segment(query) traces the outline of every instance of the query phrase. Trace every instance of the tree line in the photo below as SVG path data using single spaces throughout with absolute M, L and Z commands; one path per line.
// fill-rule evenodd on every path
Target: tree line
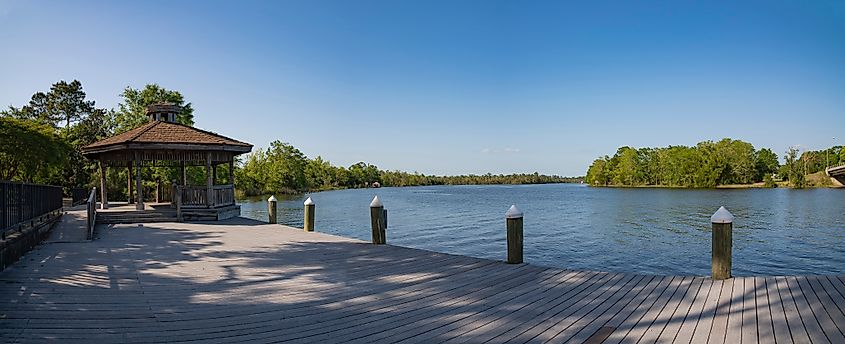
M 267 149 L 259 148 L 244 157 L 235 172 L 236 188 L 241 195 L 250 196 L 277 193 L 299 193 L 305 191 L 317 191 L 334 189 L 371 187 L 376 183 L 381 186 L 473 185 L 488 184 L 531 184 L 581 182 L 582 178 L 541 175 L 537 173 L 530 174 L 437 176 L 397 171 L 380 170 L 377 166 L 363 162 L 356 163 L 348 167 L 336 166 L 318 156 L 311 159 L 289 143 L 274 140 Z
M 805 175 L 821 171 L 828 165 L 833 166 L 845 161 L 845 150 L 838 146 L 821 151 L 805 151 L 799 155 L 798 148 L 792 147 L 784 155 L 785 164 L 781 165 L 777 155 L 771 149 L 765 148 L 757 150 L 751 143 L 726 138 L 717 142 L 703 141 L 694 146 L 674 146 L 655 148 L 634 148 L 626 146 L 618 148 L 613 157 L 605 156 L 595 160 L 588 169 L 585 179 L 588 184 L 595 186 L 657 186 L 711 188 L 721 185 L 762 183 L 770 188 L 776 186 L 776 179 L 788 181 L 791 186 L 800 188 L 805 186 Z
M 76 187 L 90 188 L 98 185 L 99 171 L 95 163 L 84 158 L 80 148 L 106 138 L 130 130 L 147 122 L 146 107 L 152 104 L 166 102 L 174 104 L 182 109 L 177 116 L 177 123 L 193 126 L 193 107 L 180 92 L 166 89 L 156 84 L 148 84 L 139 89 L 127 86 L 120 94 L 120 101 L 116 108 L 109 109 L 98 107 L 95 101 L 88 98 L 79 80 L 55 82 L 48 90 L 36 92 L 21 106 L 10 106 L 0 112 L 0 180 L 16 181 L 63 186 L 67 190 Z M 242 196 L 272 193 L 291 193 L 342 188 L 368 187 L 377 182 L 384 186 L 446 185 L 462 184 L 515 184 L 577 182 L 581 179 L 537 174 L 436 176 L 396 171 L 384 171 L 371 164 L 360 162 L 347 167 L 334 166 L 320 157 L 310 159 L 290 144 L 275 140 L 267 149 L 259 149 L 239 159 L 235 169 L 236 188 Z M 157 183 L 167 183 L 180 178 L 178 167 L 143 167 L 142 177 L 145 195 L 152 195 Z M 125 168 L 109 168 L 105 177 L 110 199 L 120 199 L 128 194 L 127 180 L 129 171 Z M 200 185 L 205 184 L 204 167 L 188 166 L 186 172 L 189 184 Z M 217 176 L 228 182 L 231 178 L 227 169 L 222 169 Z

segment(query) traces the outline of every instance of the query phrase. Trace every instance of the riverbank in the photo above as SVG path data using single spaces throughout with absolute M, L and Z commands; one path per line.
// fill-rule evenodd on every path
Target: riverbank
M 712 188 L 702 187 L 675 186 L 665 185 L 589 185 L 595 187 L 622 188 L 656 188 L 679 189 L 744 189 L 767 188 L 792 188 L 788 181 L 777 181 L 775 187 L 766 186 L 764 182 L 759 182 L 748 184 L 728 184 L 718 185 Z M 805 175 L 805 183 L 804 188 L 842 188 L 843 186 L 833 182 L 824 172 L 819 172 Z
M 764 188 L 771 188 L 764 185 L 761 181 L 760 183 L 746 184 L 736 184 L 718 185 L 712 188 L 703 188 L 683 186 L 657 185 L 590 185 L 591 187 L 606 188 L 617 188 L 624 189 L 628 188 L 635 189 L 688 189 L 692 190 L 701 189 L 741 189 Z M 776 187 L 788 187 L 787 182 L 778 182 Z
M 565 180 L 545 182 L 532 182 L 514 183 L 502 182 L 480 183 L 445 183 L 423 184 L 391 185 L 389 184 L 385 185 L 383 184 L 377 187 L 365 186 L 352 187 L 340 186 L 323 187 L 314 189 L 304 190 L 296 190 L 288 188 L 283 188 L 272 194 L 275 195 L 288 195 L 293 196 L 311 193 L 328 191 L 345 190 L 370 189 L 377 189 L 383 187 L 390 187 L 397 188 L 412 187 L 435 186 L 478 186 L 501 185 L 533 185 L 556 184 L 581 184 L 583 181 L 583 177 L 562 177 Z M 263 196 L 268 196 L 272 193 L 263 192 L 259 193 L 249 192 L 239 189 L 235 189 L 235 197 L 238 199 L 246 199 Z

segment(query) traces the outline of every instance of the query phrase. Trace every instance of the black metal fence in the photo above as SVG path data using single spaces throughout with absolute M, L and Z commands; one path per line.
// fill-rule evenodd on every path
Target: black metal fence
M 0 181 L 0 230 L 4 239 L 6 235 L 6 231 L 15 229 L 21 224 L 32 219 L 62 208 L 62 199 L 63 195 L 62 188 L 58 186 L 32 184 L 4 181 Z
M 72 201 L 72 205 L 84 204 L 87 200 L 89 195 L 89 190 L 85 188 L 71 188 L 70 193 Z

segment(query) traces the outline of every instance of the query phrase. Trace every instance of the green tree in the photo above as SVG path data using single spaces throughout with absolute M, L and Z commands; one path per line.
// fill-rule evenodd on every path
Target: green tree
M 333 188 L 338 186 L 336 182 L 334 168 L 329 162 L 324 160 L 319 156 L 314 159 L 307 161 L 305 168 L 305 176 L 308 182 L 308 189 L 313 190 L 320 190 Z
M 765 174 L 763 178 L 764 187 L 771 188 L 776 188 L 777 186 L 771 174 Z
M 770 178 L 772 173 L 776 173 L 780 166 L 778 159 L 778 157 L 774 152 L 767 148 L 763 148 L 755 153 L 755 177 L 757 181 L 763 180 L 767 174 Z
M 639 161 L 638 151 L 628 146 L 619 148 L 614 158 L 617 162 L 613 171 L 612 179 L 615 184 L 631 186 L 633 185 L 637 185 L 639 181 L 637 180 Z
M 596 186 L 607 186 L 610 182 L 609 174 L 607 170 L 608 159 L 609 158 L 605 156 L 604 158 L 597 159 L 592 163 L 587 172 L 585 179 L 588 184 Z
M 641 166 L 640 169 L 641 174 L 638 178 L 645 184 L 657 185 L 661 184 L 660 177 L 660 167 L 659 150 L 652 148 L 642 148 L 638 150 L 638 154 Z
M 116 127 L 116 133 L 121 133 L 130 130 L 147 122 L 146 110 L 149 105 L 160 103 L 171 103 L 179 107 L 183 110 L 177 115 L 176 122 L 193 127 L 193 110 L 191 102 L 186 102 L 183 96 L 180 92 L 172 90 L 168 90 L 156 84 L 147 84 L 143 89 L 139 90 L 127 86 L 121 94 L 122 102 L 118 104 L 118 109 L 115 115 Z
M 82 85 L 77 79 L 69 83 L 62 80 L 53 84 L 48 92 L 38 92 L 34 94 L 28 104 L 24 106 L 18 111 L 11 112 L 17 112 L 16 117 L 35 120 L 41 123 L 48 124 L 54 127 L 58 127 L 64 121 L 64 128 L 70 128 L 71 124 L 87 117 L 96 110 L 94 101 L 86 100 L 86 94 L 82 89 Z
M 705 141 L 697 144 L 693 156 L 698 158 L 686 163 L 687 165 L 698 166 L 694 174 L 694 181 L 692 186 L 703 188 L 713 188 L 719 184 L 727 166 L 727 159 L 725 149 L 719 145 L 710 141 Z
M 108 137 L 113 133 L 114 127 L 114 116 L 113 112 L 100 109 L 95 110 L 72 126 L 64 129 L 62 135 L 65 141 L 72 149 L 68 152 L 67 163 L 67 167 L 63 169 L 63 185 L 67 187 L 88 187 L 94 185 L 97 174 L 97 167 L 95 163 L 87 159 L 82 155 L 81 148 Z
M 32 121 L 3 116 L 0 120 L 0 179 L 38 183 L 56 184 L 61 181 L 58 173 L 63 168 L 69 147 L 55 132 L 53 128 L 45 124 Z
M 268 191 L 279 191 L 292 192 L 305 189 L 307 185 L 305 174 L 306 157 L 297 149 L 290 144 L 279 141 L 275 141 L 271 143 L 266 155 L 266 167 L 269 173 L 267 183 Z
M 87 100 L 81 84 L 77 79 L 69 83 L 64 81 L 55 82 L 47 92 L 36 92 L 31 98 L 28 104 L 19 109 L 12 106 L 7 110 L 3 112 L 3 116 L 16 118 L 50 127 L 69 149 L 64 152 L 65 156 L 61 160 L 66 164 L 62 167 L 50 166 L 51 172 L 57 175 L 51 183 L 68 187 L 83 186 L 91 184 L 93 169 L 91 163 L 84 158 L 81 153 L 81 147 L 94 142 L 111 134 L 111 114 L 105 110 L 96 108 L 94 100 Z
M 755 148 L 749 143 L 738 140 L 732 140 L 727 138 L 720 141 L 717 145 L 724 156 L 726 164 L 726 168 L 725 173 L 719 183 L 722 184 L 749 184 L 755 182 Z
M 785 168 L 790 185 L 794 188 L 803 188 L 805 185 L 804 170 L 804 166 L 803 162 L 799 160 L 798 150 L 791 146 L 787 151 L 785 157 Z

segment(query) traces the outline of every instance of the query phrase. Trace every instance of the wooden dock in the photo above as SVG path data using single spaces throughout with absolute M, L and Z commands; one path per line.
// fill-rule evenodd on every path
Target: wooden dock
M 8 343 L 55 342 L 67 343 L 240 342 L 326 343 L 330 342 L 391 343 L 494 342 L 629 343 L 845 343 L 845 276 L 779 277 L 741 277 L 717 282 L 704 277 L 662 276 L 566 270 L 523 264 L 513 264 L 386 245 L 378 246 L 355 240 L 241 219 L 199 224 L 177 223 L 123 224 L 99 226 L 96 242 L 43 244 L 0 275 L 0 337 Z

